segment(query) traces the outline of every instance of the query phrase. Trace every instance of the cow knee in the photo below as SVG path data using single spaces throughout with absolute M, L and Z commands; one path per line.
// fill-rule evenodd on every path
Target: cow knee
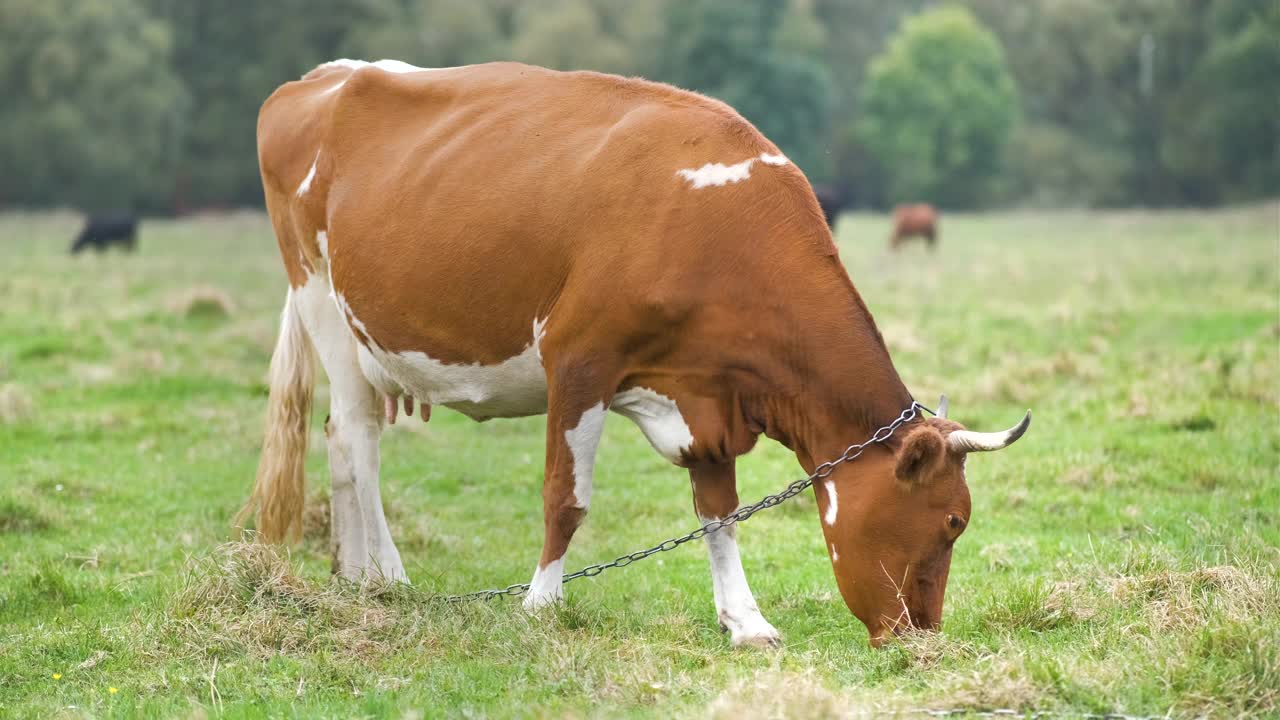
M 575 504 L 565 504 L 558 508 L 552 515 L 551 520 L 554 524 L 566 537 L 573 534 L 585 519 L 588 511 L 587 507 L 580 507 Z

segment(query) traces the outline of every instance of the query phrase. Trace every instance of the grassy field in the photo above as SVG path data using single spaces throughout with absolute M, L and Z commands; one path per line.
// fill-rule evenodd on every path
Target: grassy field
M 78 220 L 65 214 L 0 216 L 0 557 L 0 717 L 501 717 L 554 716 L 841 717 L 922 707 L 1261 717 L 1280 714 L 1280 207 L 1273 204 L 1218 212 L 996 214 L 945 218 L 940 252 L 885 256 L 886 221 L 880 216 L 848 216 L 838 228 L 843 258 L 878 321 L 907 386 L 927 403 L 948 392 L 954 417 L 976 429 L 1003 429 L 1034 407 L 1036 420 L 1025 440 L 968 466 L 975 509 L 970 529 L 956 548 L 942 634 L 908 638 L 875 651 L 836 593 L 811 494 L 751 520 L 740 532 L 746 568 L 763 613 L 785 636 L 780 652 L 733 651 L 716 626 L 705 551 L 694 546 L 568 586 L 569 603 L 555 612 L 530 618 L 515 602 L 444 608 L 429 595 L 527 581 L 541 544 L 542 419 L 473 423 L 441 409 L 428 424 L 399 422 L 383 438 L 383 495 L 413 589 L 354 588 L 329 580 L 325 517 L 327 476 L 320 422 L 313 423 L 307 538 L 287 556 L 234 542 L 229 520 L 245 498 L 257 462 L 268 361 L 286 285 L 269 225 L 255 214 L 143 223 L 139 255 L 66 256 Z M 572 545 L 569 567 L 607 559 L 693 527 L 686 475 L 653 454 L 636 428 L 614 417 L 601 448 L 591 517 Z M 785 450 L 766 442 L 739 463 L 744 501 L 775 490 L 802 473 Z M 328 396 L 322 382 L 315 415 L 322 421 Z

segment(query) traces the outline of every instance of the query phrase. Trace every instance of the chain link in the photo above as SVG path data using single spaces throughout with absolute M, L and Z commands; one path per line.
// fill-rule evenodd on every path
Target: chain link
M 670 551 L 686 543 L 747 520 L 758 511 L 774 507 L 806 490 L 816 481 L 827 477 L 841 464 L 856 459 L 870 446 L 887 440 L 903 425 L 922 416 L 921 411 L 937 414 L 920 403 L 914 401 L 895 420 L 875 431 L 871 437 L 861 443 L 850 445 L 839 457 L 821 464 L 807 477 L 794 481 L 779 493 L 766 496 L 756 503 L 742 507 L 724 518 L 710 521 L 686 534 L 666 540 L 652 547 L 620 556 L 612 561 L 588 566 L 576 572 L 563 575 L 562 584 L 584 577 L 594 577 L 608 569 L 624 567 L 658 553 Z M 444 602 L 455 603 L 523 595 L 530 587 L 530 583 L 520 583 L 501 588 L 441 597 Z
M 961 708 L 948 709 L 911 708 L 897 711 L 888 711 L 887 716 L 920 715 L 935 717 L 950 717 L 954 716 L 996 718 L 1023 718 L 1029 720 L 1044 718 L 1075 718 L 1085 720 L 1158 720 L 1167 716 L 1137 716 L 1114 712 L 1096 713 L 1067 711 L 1063 712 L 1031 710 L 1022 711 L 1008 708 L 1002 708 L 986 710 L 976 710 Z

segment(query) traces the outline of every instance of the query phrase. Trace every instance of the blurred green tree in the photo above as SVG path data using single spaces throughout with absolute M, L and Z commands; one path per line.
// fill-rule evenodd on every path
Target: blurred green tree
M 169 23 L 175 36 L 173 65 L 194 101 L 186 118 L 174 198 L 178 209 L 226 205 L 257 205 L 262 195 L 256 160 L 256 121 L 258 109 L 269 94 L 282 83 L 298 78 L 322 62 L 351 54 L 362 56 L 365 49 L 354 42 L 354 29 L 394 22 L 400 0 L 273 0 L 269 2 L 233 2 L 225 5 L 185 0 L 148 0 L 156 15 Z
M 964 8 L 947 5 L 907 19 L 884 53 L 872 61 L 864 90 L 861 136 L 885 169 L 892 201 L 928 201 L 948 207 L 974 207 L 994 196 L 1003 166 L 1004 152 L 1018 117 L 1017 93 L 999 41 Z
M 963 0 L 1003 41 L 1021 92 L 1026 120 L 1015 137 L 1010 178 L 1020 201 L 1044 205 L 1153 205 L 1206 204 L 1272 195 L 1280 191 L 1280 104 L 1274 100 L 1275 78 L 1280 75 L 1279 5 L 1270 0 L 1076 0 L 1068 4 L 1055 0 Z
M 5 99 L 0 105 L 0 205 L 69 205 L 91 210 L 166 207 L 174 173 L 174 161 L 190 99 L 170 66 L 172 42 L 167 26 L 149 16 L 138 2 L 127 0 L 0 0 L 0 83 Z
M 423 67 L 448 67 L 506 59 L 515 17 L 518 9 L 517 0 L 473 0 L 466 2 L 427 0 L 366 0 L 366 14 L 350 26 L 344 47 L 351 55 L 368 60 L 388 58 L 402 60 Z
M 944 204 L 1032 203 L 1042 205 L 1214 204 L 1280 194 L 1280 104 L 1273 99 L 1280 70 L 1280 4 L 1273 0 L 957 0 L 939 8 L 934 0 L 557 0 L 298 0 L 203 2 L 188 0 L 0 0 L 0 167 L 0 204 L 195 208 L 259 204 L 254 129 L 257 108 L 275 87 L 334 57 L 395 58 L 430 68 L 513 58 L 563 69 L 589 69 L 641 75 L 720 97 L 757 125 L 816 181 L 837 183 L 857 204 L 883 206 L 892 199 L 926 195 Z
M 635 65 L 629 50 L 622 37 L 606 32 L 596 7 L 587 0 L 555 0 L 555 2 L 530 6 L 520 15 L 517 33 L 512 42 L 511 53 L 513 59 L 552 68 L 566 70 L 587 69 L 613 73 L 625 72 Z
M 1161 145 L 1161 161 L 1170 169 L 1182 192 L 1174 199 L 1202 204 L 1265 197 L 1280 190 L 1280 4 L 1264 0 L 1224 0 L 1214 3 L 1205 29 L 1207 47 L 1170 103 L 1171 126 Z
M 927 4 L 927 0 L 813 0 L 813 14 L 825 31 L 826 39 L 822 59 L 832 78 L 829 117 L 829 173 L 826 179 L 840 188 L 848 198 L 860 205 L 883 206 L 888 192 L 883 181 L 883 171 L 877 159 L 864 144 L 858 128 L 866 69 L 873 57 L 883 50 L 886 40 L 900 24 L 903 17 L 914 13 Z
M 826 157 L 831 86 L 830 76 L 820 58 L 825 40 L 809 3 L 780 0 L 687 0 L 668 4 L 661 52 L 656 61 L 655 78 L 714 96 L 730 104 L 755 125 L 804 170 L 817 178 L 829 173 Z

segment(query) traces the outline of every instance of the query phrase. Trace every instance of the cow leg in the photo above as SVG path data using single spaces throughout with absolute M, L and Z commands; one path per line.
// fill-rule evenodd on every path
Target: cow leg
M 356 341 L 329 295 L 329 284 L 321 274 L 315 274 L 297 293 L 300 313 L 330 381 L 330 416 L 326 424 L 331 480 L 331 546 L 336 574 L 357 581 L 368 577 L 407 582 L 407 577 L 384 516 L 379 487 L 379 440 L 382 428 L 383 406 L 378 393 L 363 375 L 358 360 Z
M 731 526 L 704 536 L 709 553 L 714 597 L 720 626 L 730 633 L 733 646 L 777 647 L 781 641 L 779 633 L 761 614 L 745 577 L 736 540 L 736 526 Z M 702 522 L 722 519 L 737 509 L 738 499 L 734 462 L 700 464 L 689 468 L 693 491 L 695 512 Z
M 544 546 L 524 604 L 525 609 L 533 610 L 563 599 L 562 580 L 565 554 L 574 533 L 586 515 L 591 497 L 593 468 L 597 446 L 602 433 L 609 397 L 607 392 L 587 390 L 580 383 L 572 387 L 550 387 L 549 392 L 545 469 L 543 489 L 544 511 Z

